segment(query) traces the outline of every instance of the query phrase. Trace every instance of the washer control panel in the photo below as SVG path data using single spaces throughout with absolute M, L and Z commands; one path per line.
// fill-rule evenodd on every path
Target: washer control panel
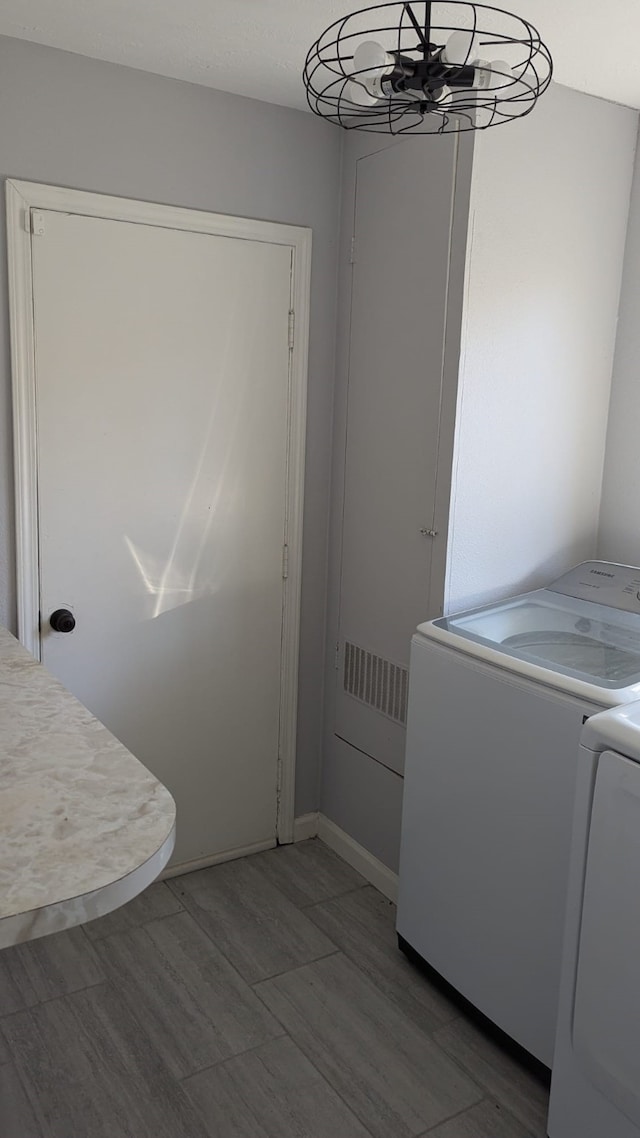
M 548 587 L 549 591 L 626 611 L 640 614 L 640 568 L 601 561 L 587 561 L 570 570 Z

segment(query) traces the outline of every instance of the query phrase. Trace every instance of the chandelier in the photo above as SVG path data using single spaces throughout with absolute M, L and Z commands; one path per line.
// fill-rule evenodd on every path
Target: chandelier
M 529 114 L 550 83 L 553 69 L 551 54 L 529 21 L 496 7 L 467 0 L 440 0 L 412 3 L 397 0 L 351 12 L 329 26 L 308 51 L 303 73 L 308 103 L 314 113 L 344 128 L 389 134 L 445 133 L 456 130 L 485 129 Z

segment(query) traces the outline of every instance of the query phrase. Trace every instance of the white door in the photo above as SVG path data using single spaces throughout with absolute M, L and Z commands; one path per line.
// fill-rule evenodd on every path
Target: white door
M 175 863 L 181 864 L 275 841 L 283 610 L 283 545 L 286 539 L 289 355 L 288 316 L 291 303 L 292 248 L 285 245 L 51 211 L 38 212 L 32 244 L 42 661 L 170 788 L 178 805 Z M 48 621 L 53 611 L 68 608 L 77 622 L 72 633 L 53 632 Z

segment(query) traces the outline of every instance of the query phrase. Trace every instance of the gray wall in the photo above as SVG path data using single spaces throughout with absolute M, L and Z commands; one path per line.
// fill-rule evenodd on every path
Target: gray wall
M 340 184 L 341 131 L 303 113 L 112 65 L 18 40 L 0 37 L 0 176 L 31 180 L 152 201 L 306 226 L 314 230 L 301 640 L 296 813 L 317 809 L 322 707 L 328 513 L 334 349 L 336 259 Z M 0 275 L 0 622 L 15 626 L 15 602 L 9 354 L 5 270 Z M 4 216 L 0 236 L 0 258 L 6 262 Z
M 595 554 L 609 397 L 628 208 L 638 117 L 637 112 L 555 85 L 526 119 L 481 133 L 476 140 L 471 198 L 470 237 L 448 552 L 447 611 L 460 609 L 543 584 L 571 565 Z
M 443 387 L 440 414 L 440 450 L 436 488 L 425 486 L 425 503 L 435 509 L 434 520 L 443 537 L 433 550 L 431 572 L 432 595 L 426 570 L 422 619 L 436 615 L 442 605 L 449 494 L 450 457 L 453 445 L 461 313 L 463 293 L 468 206 L 474 136 L 467 134 L 461 139 L 454 185 L 449 138 L 387 140 L 378 136 L 355 133 L 347 135 L 344 148 L 340 248 L 338 326 L 334 420 L 334 448 L 327 631 L 327 668 L 321 801 L 321 811 L 389 867 L 397 870 L 403 779 L 388 766 L 339 738 L 336 731 L 336 648 L 342 603 L 349 603 L 341 594 L 342 533 L 348 425 L 351 301 L 350 249 L 354 225 L 356 163 L 361 157 L 393 144 L 401 167 L 403 147 L 423 147 L 424 161 L 423 186 L 424 214 L 415 221 L 426 227 L 442 224 L 442 209 L 430 220 L 429 209 L 429 187 L 437 179 L 447 201 L 451 201 L 452 238 L 449 253 L 449 279 L 446 262 L 425 267 L 411 258 L 415 247 L 407 248 L 407 274 L 403 284 L 380 281 L 380 287 L 401 304 L 402 290 L 412 280 L 428 305 L 430 288 L 448 292 L 445 340 L 429 346 L 443 366 Z M 363 466 L 372 460 L 365 441 L 380 435 L 379 419 L 368 432 L 366 415 L 376 413 L 376 403 L 360 410 L 363 418 L 358 431 L 351 430 L 350 439 L 359 438 L 362 452 L 355 457 L 351 440 L 348 457 L 361 459 Z M 393 598 L 404 588 L 402 579 L 389 580 L 389 608 L 385 622 L 390 627 L 399 616 Z M 404 209 L 415 192 L 415 185 L 405 200 L 389 202 L 389 209 Z M 390 328 L 394 328 L 393 308 L 390 303 L 388 319 Z M 399 359 L 406 353 L 407 344 L 398 346 Z M 417 400 L 417 414 L 424 410 L 424 400 Z M 423 324 L 415 330 L 418 337 L 425 335 Z M 416 460 L 416 477 L 425 464 Z M 370 582 L 364 579 L 362 589 L 370 589 Z M 420 547 L 424 566 L 428 564 Z
M 629 218 L 629 224 L 607 437 L 598 552 L 604 559 L 640 565 L 640 447 L 639 436 L 640 414 L 640 148 L 638 146 Z
M 450 610 L 538 585 L 574 562 L 595 553 L 608 403 L 637 122 L 636 112 L 554 85 L 529 118 L 475 135 L 468 239 L 444 606 Z M 338 336 L 325 728 L 321 809 L 393 870 L 397 867 L 403 779 L 334 736 L 331 662 L 335 644 L 347 390 L 348 302 L 348 248 L 353 218 L 352 171 L 355 141 L 345 145 Z

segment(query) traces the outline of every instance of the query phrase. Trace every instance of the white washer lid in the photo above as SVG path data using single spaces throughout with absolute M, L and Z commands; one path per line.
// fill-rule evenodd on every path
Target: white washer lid
M 526 661 L 557 674 L 575 678 L 605 691 L 619 691 L 640 684 L 640 615 L 546 589 L 542 589 L 500 602 L 435 620 L 429 632 L 424 624 L 418 630 L 439 639 L 443 635 L 484 646 L 514 660 Z
M 599 713 L 589 718 L 584 725 L 581 737 L 581 744 L 590 751 L 600 752 L 609 750 L 640 763 L 640 701 L 634 701 Z

